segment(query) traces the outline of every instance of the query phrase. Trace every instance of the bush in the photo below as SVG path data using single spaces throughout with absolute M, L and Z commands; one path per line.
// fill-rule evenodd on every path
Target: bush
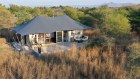
M 108 37 L 104 35 L 101 35 L 103 36 L 98 37 L 94 40 L 91 42 L 90 46 L 113 46 L 115 43 L 115 39 L 111 37 Z
M 132 44 L 128 47 L 129 51 L 129 57 L 130 61 L 135 61 L 135 60 L 140 58 L 140 44 L 138 43 L 134 43 Z
M 140 77 L 140 62 L 139 64 L 140 60 L 140 44 L 138 43 L 135 43 L 131 44 L 128 48 L 129 51 L 128 56 L 128 60 L 126 61 L 128 61 L 127 65 L 129 69 L 130 74 L 133 78 Z

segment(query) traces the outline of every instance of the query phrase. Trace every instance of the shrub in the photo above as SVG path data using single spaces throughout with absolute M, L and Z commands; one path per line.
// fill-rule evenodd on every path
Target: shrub
M 115 43 L 115 39 L 111 37 L 107 37 L 106 35 L 103 35 L 97 38 L 91 42 L 90 46 L 113 46 Z
M 140 60 L 140 44 L 138 43 L 135 43 L 131 44 L 128 48 L 129 51 L 128 56 L 128 60 L 126 61 L 128 61 L 127 65 L 129 69 L 130 74 L 133 78 L 140 77 L 140 62 L 139 64 Z
M 129 49 L 129 57 L 130 61 L 135 61 L 135 60 L 140 58 L 140 44 L 138 43 L 134 43 L 132 44 L 128 47 Z

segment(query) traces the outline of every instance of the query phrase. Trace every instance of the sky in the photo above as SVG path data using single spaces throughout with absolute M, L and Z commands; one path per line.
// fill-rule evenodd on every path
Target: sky
M 117 3 L 129 3 L 140 4 L 140 0 L 0 0 L 0 3 L 3 5 L 9 6 L 7 5 L 12 4 L 21 5 L 34 7 L 35 6 L 55 6 L 64 5 L 62 6 L 70 5 L 68 6 L 73 5 L 99 5 L 112 2 Z

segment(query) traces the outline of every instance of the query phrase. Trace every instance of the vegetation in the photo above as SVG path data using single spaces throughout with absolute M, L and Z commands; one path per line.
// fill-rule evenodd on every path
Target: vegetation
M 140 25 L 139 27 L 140 19 L 140 13 L 139 15 L 140 11 L 140 8 L 135 7 L 137 8 L 136 9 L 134 8 L 129 8 L 129 12 L 130 22 L 132 26 L 132 31 L 135 31 L 140 34 Z
M 4 7 L 2 6 L 0 6 L 0 29 L 4 28 L 8 28 L 15 25 L 16 19 L 17 18 L 13 15 L 15 14 L 13 14 L 8 10 Z
M 78 50 L 74 48 L 73 49 L 73 50 L 68 53 L 62 52 L 54 54 L 49 54 L 41 56 L 39 57 L 41 58 L 34 58 L 33 56 L 29 55 L 19 55 L 18 53 L 14 53 L 9 50 L 8 46 L 3 48 L 8 48 L 6 51 L 2 50 L 0 54 L 1 58 L 2 58 L 0 64 L 0 77 L 3 79 L 47 79 L 45 78 L 52 79 L 84 79 L 82 78 L 89 79 L 128 79 L 128 77 L 124 67 L 125 63 L 125 57 L 126 59 L 125 53 L 126 52 L 114 50 L 116 51 L 108 50 L 109 49 L 102 51 L 102 49 L 96 48 L 96 47 L 92 49 L 82 49 Z
M 1 46 L 0 47 L 0 78 L 5 79 L 47 79 L 45 78 L 52 79 L 138 79 L 140 76 L 140 42 L 139 38 L 140 32 L 140 6 L 138 5 L 116 8 L 111 8 L 104 6 L 96 8 L 75 8 L 67 6 L 51 7 L 34 7 L 34 8 L 23 6 L 12 5 L 8 8 L 4 7 L 5 6 L 0 5 L 0 34 L 1 37 L 12 37 L 11 35 L 7 35 L 7 33 L 11 34 L 8 29 L 10 27 L 24 23 L 38 15 L 47 16 L 51 16 L 49 17 L 56 16 L 66 14 L 75 20 L 96 29 L 93 31 L 91 30 L 85 31 L 85 34 L 89 35 L 90 37 L 87 48 L 83 49 L 72 49 L 69 53 L 59 52 L 55 54 L 51 54 L 43 55 L 38 58 L 36 58 L 31 55 L 20 55 L 17 53 L 13 53 L 14 51 L 6 44 L 6 40 L 0 39 Z M 4 35 L 1 32 L 5 31 Z

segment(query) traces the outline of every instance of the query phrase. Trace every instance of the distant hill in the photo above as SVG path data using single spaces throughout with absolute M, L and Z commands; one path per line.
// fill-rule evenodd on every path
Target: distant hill
M 86 8 L 85 7 L 91 8 L 100 6 L 98 5 L 72 5 L 72 7 L 80 8 L 84 8 L 82 7 Z
M 109 2 L 111 3 L 107 3 L 100 5 L 73 5 L 73 7 L 79 8 L 86 7 L 90 8 L 97 7 L 105 6 L 110 7 L 119 7 L 130 6 L 135 5 L 137 4 L 127 3 L 117 3 Z
M 132 8 L 136 10 L 136 9 L 140 9 L 140 4 L 135 5 L 129 6 L 129 8 Z
M 131 6 L 136 4 L 128 3 L 116 3 L 110 2 L 112 3 L 107 3 L 100 6 L 103 6 L 114 7 L 118 7 Z

